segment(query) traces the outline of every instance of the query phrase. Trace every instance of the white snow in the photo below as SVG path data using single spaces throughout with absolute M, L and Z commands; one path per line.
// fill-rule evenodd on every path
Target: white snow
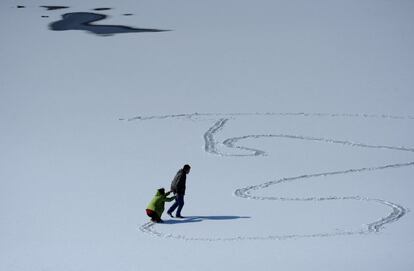
M 16 271 L 211 270 L 389 270 L 410 271 L 414 269 L 414 220 L 410 211 L 414 206 L 412 177 L 414 172 L 414 49 L 414 1 L 264 1 L 86 1 L 55 2 L 3 0 L 0 7 L 0 271 Z M 153 225 L 145 214 L 145 208 L 158 187 L 168 188 L 176 171 L 186 163 L 192 164 L 182 221 L 164 216 L 166 223 Z M 69 12 L 93 12 L 111 16 L 97 23 L 172 30 L 167 32 L 118 34 L 111 36 L 100 36 L 82 31 L 50 31 L 47 25 Z M 48 11 L 41 5 L 62 5 L 70 8 Z M 105 11 L 92 11 L 104 7 L 113 8 Z

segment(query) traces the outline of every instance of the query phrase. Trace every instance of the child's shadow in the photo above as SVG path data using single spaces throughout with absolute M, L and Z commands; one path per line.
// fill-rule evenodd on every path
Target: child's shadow
M 243 219 L 247 219 L 251 217 L 247 216 L 190 216 L 182 219 L 174 219 L 164 220 L 164 224 L 177 224 L 188 223 L 201 222 L 205 220 L 226 220 Z

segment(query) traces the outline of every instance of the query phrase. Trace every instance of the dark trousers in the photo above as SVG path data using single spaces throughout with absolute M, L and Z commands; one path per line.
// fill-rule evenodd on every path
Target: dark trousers
M 168 213 L 170 213 L 174 212 L 177 207 L 178 207 L 176 214 L 176 216 L 181 216 L 181 211 L 184 205 L 184 195 L 181 195 L 177 194 L 176 196 L 175 203 L 169 208 Z

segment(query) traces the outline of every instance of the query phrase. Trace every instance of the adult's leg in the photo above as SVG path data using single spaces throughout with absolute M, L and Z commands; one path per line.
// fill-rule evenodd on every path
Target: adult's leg
M 184 205 L 184 195 L 177 195 L 176 202 L 178 203 L 178 207 L 176 215 L 177 217 L 181 216 L 181 211 Z
M 177 196 L 173 205 L 168 209 L 167 213 L 172 214 L 178 206 L 179 206 L 178 201 L 177 199 L 178 195 L 175 196 Z

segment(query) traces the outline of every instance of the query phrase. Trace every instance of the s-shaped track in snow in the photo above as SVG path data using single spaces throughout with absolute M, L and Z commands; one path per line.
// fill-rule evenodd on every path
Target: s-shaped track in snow
M 349 200 L 373 202 L 384 206 L 390 209 L 389 214 L 375 221 L 368 223 L 365 229 L 355 230 L 348 230 L 337 232 L 329 232 L 309 234 L 274 235 L 264 236 L 235 236 L 223 238 L 207 237 L 190 237 L 183 235 L 176 235 L 163 233 L 156 230 L 154 223 L 150 222 L 140 226 L 140 230 L 145 233 L 162 238 L 171 238 L 192 241 L 230 241 L 253 240 L 282 240 L 298 238 L 308 238 L 327 237 L 343 235 L 349 235 L 366 234 L 378 232 L 386 225 L 398 221 L 407 213 L 407 209 L 396 203 L 381 199 L 370 198 L 359 196 L 349 196 L 307 197 L 303 198 L 297 197 L 270 197 L 254 196 L 252 191 L 257 191 L 275 185 L 289 182 L 300 181 L 308 181 L 320 177 L 327 177 L 337 175 L 353 174 L 357 173 L 414 166 L 414 161 L 404 163 L 390 164 L 373 167 L 356 168 L 338 171 L 324 172 L 278 179 L 259 184 L 237 189 L 234 193 L 235 196 L 248 199 L 259 200 L 296 201 L 302 202 L 317 201 L 342 201 Z M 326 138 L 284 134 L 269 134 L 251 135 L 229 138 L 220 143 L 216 139 L 216 134 L 222 130 L 231 118 L 246 116 L 291 116 L 304 117 L 355 118 L 393 119 L 406 120 L 412 120 L 414 117 L 410 116 L 377 115 L 367 114 L 336 114 L 314 113 L 234 113 L 228 114 L 206 113 L 202 114 L 196 113 L 191 114 L 184 114 L 141 117 L 141 116 L 128 119 L 128 121 L 141 120 L 170 119 L 187 119 L 198 120 L 204 117 L 213 117 L 220 118 L 204 133 L 204 150 L 208 153 L 220 156 L 262 156 L 266 155 L 265 151 L 245 147 L 237 144 L 243 140 L 248 139 L 271 138 L 284 138 L 296 140 L 309 141 L 333 144 L 338 144 L 352 147 L 378 149 L 384 149 L 414 153 L 414 149 L 412 148 L 381 145 L 373 145 L 362 143 Z M 232 149 L 242 150 L 245 154 L 230 154 L 221 152 L 219 148 L 223 146 Z

